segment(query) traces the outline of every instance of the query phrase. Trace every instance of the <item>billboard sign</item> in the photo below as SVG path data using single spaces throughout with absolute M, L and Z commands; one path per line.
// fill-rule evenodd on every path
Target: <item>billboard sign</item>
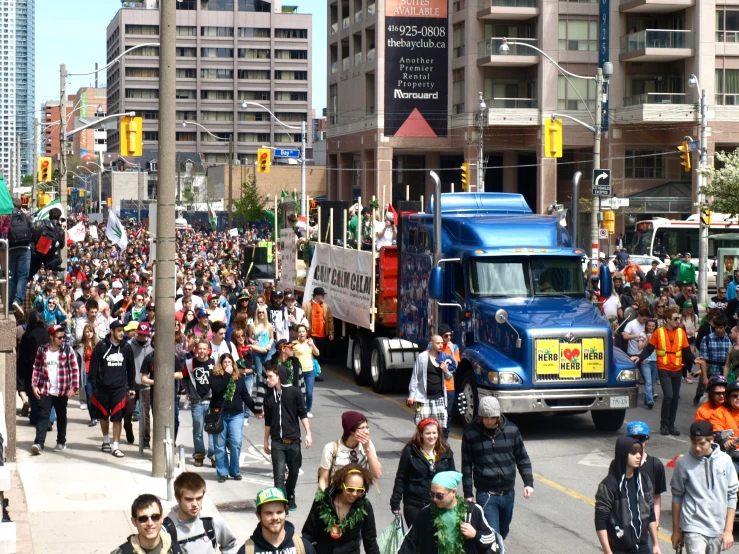
M 386 0 L 385 47 L 384 136 L 409 137 L 447 137 L 448 127 L 447 99 L 448 95 L 448 46 L 449 38 L 447 0 Z

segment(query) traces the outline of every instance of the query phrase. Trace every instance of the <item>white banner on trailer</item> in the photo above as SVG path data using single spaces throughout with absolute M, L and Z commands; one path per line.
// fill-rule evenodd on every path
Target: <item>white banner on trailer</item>
M 327 244 L 317 244 L 307 279 L 304 300 L 312 298 L 314 288 L 321 287 L 327 292 L 325 302 L 329 305 L 334 317 L 366 329 L 370 327 L 370 311 L 372 307 L 372 284 L 373 258 L 371 252 L 333 247 Z
M 296 235 L 291 227 L 281 229 L 280 234 L 280 289 L 290 288 L 294 290 L 297 278 L 297 252 Z

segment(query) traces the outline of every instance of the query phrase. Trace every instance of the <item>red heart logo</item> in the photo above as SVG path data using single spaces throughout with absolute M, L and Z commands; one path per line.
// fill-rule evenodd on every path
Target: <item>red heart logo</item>
M 571 361 L 573 356 L 573 353 L 571 349 L 568 348 L 564 350 L 563 354 L 568 361 Z
M 580 351 L 579 349 L 576 349 L 572 350 L 572 357 L 574 358 L 579 356 L 580 355 Z

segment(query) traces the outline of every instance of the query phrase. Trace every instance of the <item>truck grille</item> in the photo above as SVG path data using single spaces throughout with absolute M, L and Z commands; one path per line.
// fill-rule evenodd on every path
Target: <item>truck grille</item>
M 601 382 L 606 381 L 608 366 L 606 344 L 604 339 L 600 337 L 570 337 L 534 338 L 532 351 L 533 383 L 542 383 Z

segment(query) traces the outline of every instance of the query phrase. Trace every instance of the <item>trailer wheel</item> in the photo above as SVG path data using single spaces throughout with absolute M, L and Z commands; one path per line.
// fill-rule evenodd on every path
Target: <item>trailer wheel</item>
M 591 411 L 591 415 L 596 428 L 601 431 L 610 432 L 618 431 L 622 426 L 625 419 L 626 409 L 620 410 L 595 410 Z
M 368 335 L 360 331 L 355 335 L 352 346 L 352 355 L 351 359 L 353 376 L 356 384 L 361 386 L 365 386 L 369 385 L 371 381 L 370 370 L 370 356 Z
M 466 399 L 466 403 L 461 402 L 457 398 L 457 406 L 464 404 L 465 408 L 460 414 L 461 417 L 465 426 L 472 424 L 475 420 L 477 416 L 478 403 L 478 394 L 476 381 L 474 371 L 468 371 L 463 375 L 462 389 L 458 397 L 463 397 Z
M 375 339 L 373 342 L 371 356 L 371 364 L 370 362 L 372 387 L 375 392 L 382 394 L 393 392 L 396 381 L 396 371 L 386 370 L 385 357 L 381 339 Z

